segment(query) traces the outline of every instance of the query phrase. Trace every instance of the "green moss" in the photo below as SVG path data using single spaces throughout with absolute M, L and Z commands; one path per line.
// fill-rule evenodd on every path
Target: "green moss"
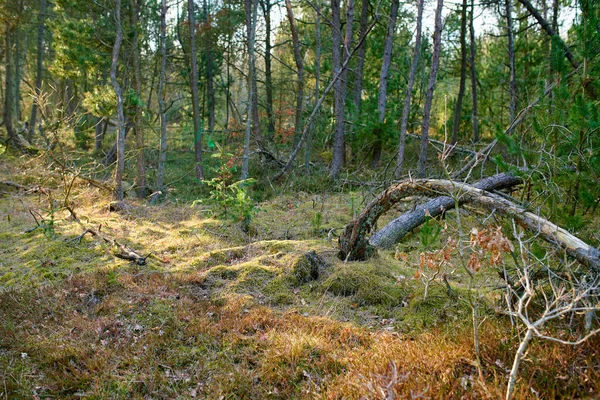
M 364 305 L 396 305 L 400 304 L 406 293 L 406 289 L 395 284 L 396 280 L 393 275 L 382 267 L 375 265 L 356 262 L 338 265 L 327 279 L 321 284 L 321 288 L 336 295 L 347 296 L 352 296 L 357 303 Z
M 237 279 L 240 273 L 240 269 L 236 266 L 231 266 L 219 265 L 211 268 L 207 273 L 207 279 L 211 279 L 218 278 L 226 280 L 232 280 Z

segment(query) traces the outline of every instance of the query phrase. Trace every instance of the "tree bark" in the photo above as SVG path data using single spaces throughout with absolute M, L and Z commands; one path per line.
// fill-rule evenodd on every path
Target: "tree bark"
M 188 0 L 187 4 L 188 6 L 189 33 L 191 74 L 190 81 L 192 97 L 194 136 L 195 165 L 196 179 L 203 180 L 202 157 L 202 131 L 199 107 L 198 80 L 198 68 L 197 63 L 196 40 L 195 41 L 196 32 L 194 4 L 193 0 Z
M 32 103 L 28 136 L 30 141 L 33 136 L 37 120 L 38 102 L 41 94 L 43 73 L 43 56 L 44 30 L 45 26 L 44 22 L 46 14 L 46 0 L 40 0 L 40 8 L 38 16 L 37 59 L 36 70 L 35 93 L 35 98 Z
M 24 153 L 25 149 L 15 130 L 13 124 L 13 105 L 15 92 L 14 92 L 12 72 L 13 72 L 12 55 L 12 48 L 13 28 L 8 20 L 6 21 L 5 42 L 5 82 L 4 105 L 4 123 L 10 140 L 15 148 Z
M 433 42 L 433 50 L 432 63 L 423 113 L 424 113 L 421 138 L 422 137 L 419 159 L 419 177 L 423 178 L 426 176 L 427 158 L 428 139 L 432 105 L 440 56 L 441 48 L 442 18 L 442 14 L 443 0 L 438 0 L 435 17 L 435 24 Z
M 143 114 L 141 98 L 142 91 L 140 63 L 139 32 L 139 28 L 138 24 L 140 9 L 140 4 L 138 0 L 130 0 L 130 18 L 134 31 L 132 41 L 132 51 L 133 77 L 133 88 L 137 97 L 135 105 L 135 109 L 134 130 L 136 137 L 137 157 L 136 155 L 137 167 L 137 175 L 136 194 L 138 198 L 145 198 L 146 194 L 146 178 L 144 154 L 144 143 L 143 122 L 142 120 Z
M 215 69 L 213 55 L 213 47 L 214 43 L 205 43 L 206 55 L 206 88 L 207 96 L 208 118 L 208 130 L 211 135 L 214 131 L 215 127 L 215 109 L 216 105 L 215 96 L 214 81 Z M 203 0 L 204 16 L 204 22 L 209 24 L 210 10 L 207 1 Z
M 256 88 L 255 51 L 255 37 L 257 14 L 257 8 L 258 0 L 245 0 L 247 32 L 247 47 L 249 60 L 248 73 L 248 102 L 247 109 L 248 109 L 244 142 L 241 179 L 244 180 L 249 177 L 249 165 L 250 143 L 250 138 L 254 119 L 256 113 L 256 121 L 258 121 L 256 106 L 255 102 L 256 96 L 255 90 Z M 258 125 L 257 124 L 254 127 L 255 131 Z
M 370 245 L 379 248 L 389 248 L 403 239 L 412 230 L 426 222 L 428 216 L 434 218 L 455 207 L 456 204 L 453 198 L 446 196 L 442 196 L 433 199 L 424 204 L 417 206 L 414 210 L 405 212 L 372 235 L 369 241 Z M 502 173 L 486 178 L 474 184 L 473 187 L 479 189 L 487 191 L 498 190 L 515 186 L 522 183 L 522 179 L 511 174 L 507 173 Z
M 424 0 L 419 0 L 417 6 L 417 13 L 415 45 L 412 64 L 409 74 L 403 107 L 403 111 L 401 121 L 400 136 L 398 152 L 395 172 L 395 176 L 398 180 L 402 175 L 407 129 L 410 112 L 411 98 L 417 70 L 419 62 L 421 50 L 422 26 L 422 20 L 424 4 Z
M 167 56 L 166 51 L 166 19 L 167 7 L 166 0 L 161 0 L 160 29 L 160 70 L 157 95 L 158 99 L 161 129 L 159 154 L 157 170 L 157 190 L 164 191 L 164 180 L 166 163 L 167 143 L 167 129 L 166 108 L 164 98 L 164 92 L 166 73 L 166 60 Z
M 262 0 L 261 4 L 265 21 L 265 52 L 264 56 L 265 66 L 265 82 L 266 102 L 267 124 L 267 137 L 269 141 L 273 140 L 275 133 L 275 122 L 273 102 L 273 88 L 271 54 L 272 50 L 271 37 L 271 15 L 272 5 L 271 0 Z M 294 145 L 296 144 L 298 139 L 296 135 L 294 137 Z
M 466 39 L 467 31 L 466 33 L 467 11 L 467 0 L 463 0 L 461 12 L 461 24 L 460 43 L 461 47 L 460 51 L 461 55 L 460 76 L 459 89 L 455 106 L 452 134 L 451 144 L 454 145 L 458 142 L 458 133 L 463 99 L 465 91 L 466 75 L 467 64 Z
M 392 0 L 390 18 L 388 22 L 387 32 L 385 40 L 383 58 L 380 76 L 380 80 L 378 102 L 378 120 L 380 129 L 377 130 L 373 149 L 371 168 L 375 169 L 379 166 L 383 144 L 383 140 L 382 136 L 384 133 L 382 126 L 385 120 L 387 96 L 387 87 L 392 56 L 393 42 L 399 5 L 399 0 Z
M 317 0 L 316 9 L 316 20 L 315 24 L 316 36 L 315 61 L 314 60 L 315 78 L 315 89 L 314 94 L 315 102 L 314 106 L 316 109 L 320 95 L 320 83 L 321 43 L 321 9 L 320 0 Z M 305 169 L 307 174 L 310 173 L 310 158 L 312 142 L 312 137 L 315 125 L 312 119 L 308 129 L 308 136 L 306 140 L 305 159 Z
M 119 55 L 123 37 L 121 21 L 121 0 L 115 0 L 115 7 L 114 14 L 116 35 L 112 53 L 112 59 L 110 73 L 111 82 L 117 99 L 117 117 L 118 121 L 117 132 L 117 147 L 116 145 L 117 162 L 115 178 L 115 197 L 117 201 L 123 200 L 124 196 L 122 181 L 124 169 L 125 128 L 125 120 L 123 108 L 123 99 L 122 90 L 117 80 L 117 71 Z
M 289 20 L 290 25 L 294 55 L 297 71 L 297 81 L 296 104 L 294 136 L 293 144 L 296 148 L 300 139 L 302 132 L 302 118 L 304 98 L 304 66 L 302 56 L 300 50 L 299 36 L 294 17 L 291 1 L 289 0 L 285 0 L 288 22 Z
M 471 83 L 472 105 L 472 119 L 473 141 L 477 143 L 479 140 L 478 104 L 477 97 L 477 77 L 475 60 L 476 58 L 476 44 L 474 26 L 474 0 L 471 0 L 470 11 L 469 31 L 470 35 L 470 69 Z
M 509 75 L 509 121 L 514 121 L 516 110 L 516 81 L 514 39 L 514 33 L 512 13 L 512 0 L 505 0 L 505 10 L 507 27 L 508 47 Z
M 368 243 L 366 235 L 373 227 L 380 215 L 387 211 L 396 203 L 405 197 L 420 194 L 434 194 L 445 193 L 453 197 L 458 204 L 465 203 L 470 203 L 488 210 L 502 216 L 512 218 L 519 224 L 546 241 L 565 251 L 583 265 L 596 272 L 600 271 L 600 251 L 590 246 L 564 229 L 557 226 L 551 222 L 500 196 L 475 188 L 471 185 L 455 181 L 419 179 L 404 181 L 387 189 L 369 204 L 363 211 L 351 224 L 347 225 L 344 232 L 339 239 L 340 258 L 344 260 L 364 260 L 371 256 L 374 250 Z
M 357 52 L 354 82 L 354 111 L 356 115 L 360 115 L 360 109 L 362 97 L 362 90 L 363 78 L 364 64 L 366 56 L 366 41 L 363 41 Z M 368 16 L 370 0 L 362 0 L 360 19 L 359 33 L 360 37 L 364 36 L 368 27 Z
M 336 177 L 344 163 L 345 155 L 345 141 L 344 118 L 344 103 L 345 91 L 344 89 L 343 76 L 334 83 L 334 100 L 335 128 L 333 148 L 333 155 L 330 173 L 330 177 Z M 331 19 L 332 29 L 332 69 L 334 74 L 341 74 L 342 59 L 341 48 L 341 27 L 340 0 L 331 0 L 331 9 L 332 15 Z

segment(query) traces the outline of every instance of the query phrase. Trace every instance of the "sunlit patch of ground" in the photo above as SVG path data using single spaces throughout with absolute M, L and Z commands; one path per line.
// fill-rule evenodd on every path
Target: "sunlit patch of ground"
M 463 295 L 466 279 L 457 267 L 451 278 L 454 294 L 436 280 L 425 295 L 421 280 L 412 279 L 418 267 L 420 238 L 413 234 L 398 249 L 383 251 L 367 262 L 343 263 L 336 258 L 336 235 L 361 207 L 357 195 L 347 194 L 278 196 L 264 203 L 251 224 L 250 234 L 245 234 L 236 222 L 214 219 L 211 207 L 165 203 L 154 207 L 128 198 L 125 211 L 109 212 L 109 194 L 77 179 L 67 201 L 78 220 L 64 206 L 65 192 L 62 177 L 15 159 L 1 167 L 5 178 L 33 188 L 39 185 L 52 189 L 52 200 L 42 193 L 0 186 L 0 398 L 308 398 L 388 398 L 392 392 L 399 398 L 501 398 L 509 366 L 519 339 L 506 320 L 491 313 L 493 302 L 481 308 L 482 381 L 477 372 L 472 341 L 471 310 Z M 600 344 L 598 339 L 574 350 L 549 343 L 533 343 L 522 369 L 518 392 L 520 398 L 579 396 L 594 395 L 600 381 L 599 356 L 593 349 Z M 114 257 L 114 249 L 98 238 L 88 235 L 77 241 L 86 228 L 92 228 L 150 258 L 142 267 Z M 313 249 L 323 261 L 314 277 L 302 270 L 304 253 Z M 498 279 L 490 273 L 475 283 L 485 297 Z M 454 233 L 444 230 L 435 246 Z

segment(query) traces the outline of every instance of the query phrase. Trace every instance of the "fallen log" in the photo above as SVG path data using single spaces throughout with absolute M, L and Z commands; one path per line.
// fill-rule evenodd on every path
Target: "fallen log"
M 346 226 L 344 232 L 339 239 L 339 257 L 344 260 L 364 260 L 374 253 L 374 247 L 369 244 L 366 235 L 374 225 L 380 215 L 387 211 L 396 203 L 405 197 L 420 194 L 434 195 L 445 194 L 451 196 L 458 203 L 469 203 L 493 211 L 502 216 L 513 218 L 517 223 L 548 242 L 564 250 L 579 262 L 595 271 L 600 273 L 600 251 L 590 246 L 564 229 L 512 202 L 502 197 L 475 187 L 469 184 L 447 180 L 438 180 L 420 179 L 404 181 L 387 189 L 369 204 L 353 222 Z
M 400 241 L 403 237 L 415 228 L 426 222 L 427 216 L 434 217 L 442 214 L 447 210 L 454 208 L 456 204 L 454 198 L 447 196 L 442 196 L 433 199 L 426 203 L 418 206 L 413 210 L 404 213 L 373 234 L 369 241 L 370 245 L 379 248 L 389 248 Z M 487 191 L 504 189 L 516 186 L 522 182 L 521 178 L 509 173 L 501 173 L 483 179 L 472 186 Z

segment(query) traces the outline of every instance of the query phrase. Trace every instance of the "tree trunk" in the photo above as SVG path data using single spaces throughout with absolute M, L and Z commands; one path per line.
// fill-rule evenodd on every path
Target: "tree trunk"
M 440 56 L 441 48 L 442 18 L 442 14 L 443 0 L 438 0 L 435 16 L 435 24 L 433 42 L 433 50 L 432 63 L 427 90 L 423 114 L 424 114 L 422 128 L 421 139 L 422 137 L 419 159 L 419 177 L 423 178 L 426 176 L 427 158 L 428 138 L 432 105 Z
M 255 36 L 257 16 L 257 10 L 258 0 L 245 0 L 247 32 L 247 47 L 249 60 L 248 73 L 248 99 L 246 123 L 246 130 L 244 140 L 244 144 L 241 179 L 244 180 L 249 177 L 249 166 L 250 140 L 252 124 L 256 113 L 256 123 L 258 120 L 255 99 L 256 80 L 255 59 Z M 253 128 L 257 129 L 257 123 Z M 256 138 L 256 130 L 255 135 Z
M 514 38 L 514 32 L 512 14 L 512 0 L 505 0 L 505 10 L 507 26 L 508 46 L 509 76 L 509 121 L 514 121 L 516 110 L 516 82 L 515 61 Z
M 357 56 L 354 81 L 354 97 L 353 101 L 354 105 L 354 112 L 356 115 L 360 115 L 360 109 L 362 97 L 362 90 L 363 78 L 364 64 L 366 56 L 366 41 L 363 41 L 357 52 Z M 359 33 L 360 37 L 364 36 L 368 27 L 368 16 L 370 0 L 362 0 L 362 5 L 361 9 Z
M 320 0 L 317 0 L 316 7 L 316 20 L 315 24 L 316 36 L 315 61 L 314 60 L 315 78 L 315 90 L 314 94 L 315 100 L 315 109 L 317 106 L 319 97 L 320 97 L 320 78 L 321 42 L 321 9 Z M 314 120 L 311 120 L 309 127 L 308 136 L 306 140 L 305 161 L 305 169 L 307 174 L 310 173 L 310 158 L 312 142 L 312 138 L 314 127 L 315 127 Z
M 460 38 L 461 50 L 460 48 L 461 58 L 459 90 L 457 97 L 454 114 L 452 134 L 451 144 L 454 145 L 458 142 L 458 133 L 463 100 L 465 89 L 467 64 L 466 41 L 467 32 L 466 31 L 467 9 L 467 0 L 463 0 L 461 12 L 461 29 Z
M 474 26 L 474 0 L 471 0 L 469 29 L 470 35 L 470 68 L 472 100 L 472 118 L 473 140 L 476 144 L 479 140 L 478 108 L 477 93 L 477 79 L 475 59 L 476 51 L 476 44 Z
M 600 251 L 589 245 L 551 222 L 500 196 L 475 188 L 469 184 L 446 180 L 437 180 L 420 179 L 404 181 L 387 189 L 369 204 L 353 222 L 346 226 L 344 232 L 339 239 L 340 259 L 345 260 L 365 260 L 375 252 L 366 239 L 366 235 L 373 227 L 380 216 L 387 211 L 397 202 L 406 197 L 419 194 L 437 194 L 444 193 L 452 196 L 458 204 L 470 203 L 483 208 L 502 216 L 514 219 L 517 223 L 553 245 L 564 250 L 583 265 L 596 272 L 600 271 Z
M 157 170 L 157 190 L 164 191 L 164 180 L 166 163 L 167 141 L 167 129 L 166 108 L 164 98 L 164 91 L 166 75 L 166 60 L 167 56 L 166 51 L 166 26 L 167 0 L 161 0 L 160 33 L 160 70 L 157 95 L 158 99 L 160 119 L 161 129 L 159 154 Z
M 14 147 L 23 152 L 25 149 L 13 126 L 13 105 L 15 92 L 14 89 L 14 83 L 12 75 L 13 70 L 12 57 L 12 39 L 14 34 L 13 29 L 8 19 L 6 23 L 5 42 L 5 77 L 4 110 L 4 124 L 7 130 L 8 136 Z
M 343 63 L 349 55 L 349 48 L 352 38 L 352 25 L 354 0 L 349 0 L 347 11 L 347 21 L 343 52 L 341 48 L 341 25 L 340 4 L 339 0 L 332 0 L 331 4 L 332 12 L 332 68 L 334 73 L 340 72 L 340 79 L 337 80 L 334 87 L 335 129 L 333 151 L 333 157 L 329 175 L 334 178 L 338 175 L 340 170 L 345 163 L 346 149 L 345 126 L 345 102 L 347 83 L 347 70 L 342 68 Z
M 417 206 L 414 210 L 405 212 L 372 235 L 369 240 L 369 244 L 378 248 L 389 248 L 400 241 L 410 232 L 417 227 L 425 223 L 428 217 L 434 218 L 455 207 L 456 203 L 451 197 L 443 196 L 432 199 L 424 204 Z M 473 187 L 487 191 L 498 190 L 515 186 L 522 183 L 522 179 L 511 174 L 507 173 L 501 173 L 496 175 L 486 178 L 474 184 Z
M 138 21 L 140 10 L 140 5 L 138 0 L 130 0 L 130 18 L 134 31 L 132 41 L 132 47 L 133 79 L 133 89 L 136 94 L 137 98 L 135 105 L 134 131 L 136 136 L 137 158 L 137 175 L 136 194 L 138 198 L 145 198 L 146 194 L 146 178 L 144 154 L 144 146 L 143 123 L 142 119 L 143 115 L 141 100 L 141 94 L 142 90 L 140 64 L 139 31 Z
M 417 21 L 414 53 L 406 90 L 401 121 L 399 146 L 398 151 L 395 173 L 395 176 L 398 180 L 402 175 L 407 129 L 410 110 L 412 91 L 416 75 L 420 57 L 421 49 L 422 27 L 422 20 L 424 4 L 424 0 L 419 0 L 417 6 Z
M 115 0 L 115 7 L 114 14 L 116 35 L 112 53 L 112 59 L 110 73 L 111 82 L 117 99 L 117 118 L 118 122 L 117 131 L 117 162 L 115 178 L 115 197 L 117 201 L 123 200 L 124 196 L 122 181 L 124 169 L 125 128 L 125 120 L 123 108 L 123 99 L 122 90 L 117 80 L 117 71 L 119 54 L 123 37 L 123 32 L 121 22 L 121 0 Z
M 271 37 L 271 11 L 272 7 L 271 0 L 261 0 L 261 7 L 262 7 L 265 20 L 265 53 L 264 57 L 265 65 L 265 82 L 266 102 L 267 124 L 267 138 L 269 141 L 273 140 L 275 133 L 275 123 L 273 103 L 273 92 L 272 71 L 271 54 L 272 50 Z M 294 139 L 294 145 L 296 144 L 298 139 L 295 134 Z
M 285 0 L 287 15 L 291 31 L 294 55 L 297 71 L 297 81 L 296 104 L 294 135 L 293 145 L 296 147 L 300 139 L 302 132 L 302 118 L 304 98 L 304 66 L 300 48 L 299 37 L 290 0 Z
M 206 52 L 206 86 L 207 96 L 208 118 L 208 130 L 211 135 L 214 131 L 215 127 L 215 109 L 216 105 L 215 96 L 214 81 L 215 69 L 213 57 L 213 47 L 214 43 L 205 44 Z M 210 11 L 206 0 L 204 0 L 203 3 L 205 24 L 209 20 L 210 14 L 209 16 Z
M 384 51 L 382 65 L 380 73 L 380 80 L 378 102 L 378 116 L 379 128 L 376 133 L 372 156 L 371 168 L 376 169 L 379 165 L 382 151 L 384 130 L 382 128 L 385 118 L 387 95 L 387 87 L 392 56 L 393 42 L 399 5 L 399 0 L 392 0 L 390 19 L 389 18 L 384 47 Z
M 195 36 L 196 32 L 195 17 L 194 4 L 193 0 L 188 0 L 189 37 L 190 45 L 190 54 L 191 74 L 190 81 L 192 97 L 194 136 L 195 164 L 196 179 L 203 180 L 202 157 L 202 131 L 199 107 L 198 80 L 198 74 L 197 57 Z
M 46 0 L 40 0 L 40 8 L 38 18 L 37 56 L 35 90 L 35 98 L 32 103 L 29 130 L 28 135 L 29 141 L 33 136 L 37 120 L 38 102 L 41 95 L 43 72 L 43 54 L 44 30 L 45 26 L 44 22 L 46 14 Z

